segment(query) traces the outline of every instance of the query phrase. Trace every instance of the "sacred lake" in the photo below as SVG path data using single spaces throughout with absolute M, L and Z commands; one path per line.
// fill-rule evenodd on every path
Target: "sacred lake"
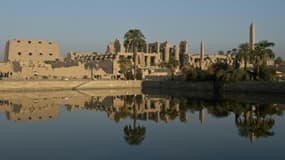
M 117 89 L 109 90 L 100 89 L 94 90 L 23 92 L 0 92 L 0 126 L 1 130 L 0 145 L 1 159 L 113 159 L 197 159 L 284 159 L 285 118 L 284 114 L 285 108 L 285 102 L 282 97 L 274 95 L 241 94 L 237 95 L 217 96 L 206 93 L 167 93 L 163 94 L 158 91 L 142 91 L 138 89 Z

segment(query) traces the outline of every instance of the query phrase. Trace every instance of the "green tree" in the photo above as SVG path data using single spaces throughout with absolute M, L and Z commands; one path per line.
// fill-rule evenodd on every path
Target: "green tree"
M 281 58 L 283 57 L 277 57 L 274 62 L 276 66 L 277 64 L 278 66 L 284 63 L 283 59 Z
M 239 60 L 244 62 L 244 70 L 247 70 L 247 65 L 249 61 L 250 57 L 250 54 L 251 52 L 249 43 L 243 43 L 239 45 L 239 47 L 238 51 L 236 55 L 237 57 L 235 58 L 239 59 Z
M 138 29 L 130 29 L 129 31 L 125 33 L 124 38 L 124 45 L 127 49 L 127 51 L 128 53 L 131 49 L 133 53 L 134 70 L 134 75 L 136 75 L 137 62 L 136 57 L 137 59 L 137 52 L 138 48 L 144 46 L 145 44 L 145 38 L 143 33 Z
M 84 67 L 85 65 L 85 69 L 86 68 L 90 69 L 91 73 L 91 75 L 90 75 L 92 80 L 94 80 L 94 69 L 97 69 L 98 68 L 98 64 L 97 63 L 93 61 L 88 61 L 90 62 L 85 63 Z
M 137 81 L 138 80 L 142 80 L 143 77 L 143 73 L 141 69 L 137 69 L 136 76 Z
M 255 68 L 256 74 L 256 75 L 259 79 L 260 72 L 260 69 L 261 65 L 266 65 L 267 60 L 275 57 L 273 50 L 271 49 L 273 48 L 275 44 L 272 42 L 266 41 L 268 40 L 265 40 L 261 41 L 256 44 L 255 45 L 255 50 L 253 51 L 254 61 Z
M 221 51 L 218 52 L 219 55 L 225 55 L 225 52 L 221 50 Z
M 132 73 L 130 71 L 131 67 L 131 63 L 130 59 L 127 58 L 123 56 L 121 58 L 120 56 L 119 63 L 120 71 L 123 75 L 124 73 L 125 78 L 128 79 L 129 79 L 128 73 Z

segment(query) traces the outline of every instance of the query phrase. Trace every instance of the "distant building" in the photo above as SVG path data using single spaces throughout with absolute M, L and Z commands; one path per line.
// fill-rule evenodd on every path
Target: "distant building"
M 170 73 L 167 68 L 163 68 L 161 64 L 168 63 L 170 59 L 176 60 L 179 64 L 176 70 L 176 75 L 181 74 L 181 69 L 185 66 L 189 66 L 206 70 L 214 64 L 219 63 L 226 63 L 233 66 L 236 61 L 234 54 L 205 54 L 205 43 L 201 41 L 199 54 L 190 53 L 189 49 L 189 45 L 187 41 L 182 41 L 176 45 L 171 45 L 170 41 L 148 43 L 138 47 L 136 57 L 134 56 L 133 49 L 129 46 L 125 46 L 120 40 L 116 39 L 108 44 L 105 54 L 100 54 L 96 52 L 72 52 L 68 53 L 67 57 L 62 57 L 60 53 L 60 48 L 58 44 L 52 41 L 40 40 L 30 40 L 14 39 L 7 42 L 6 47 L 4 63 L 0 63 L 0 78 L 5 79 L 23 79 L 27 80 L 34 79 L 113 79 L 124 79 L 124 76 L 121 71 L 119 62 L 122 57 L 128 58 L 134 66 L 134 58 L 136 60 L 137 68 L 141 70 L 144 78 L 148 77 L 152 79 L 168 77 Z M 254 49 L 255 41 L 255 27 L 253 22 L 250 27 L 250 36 L 249 43 L 252 50 Z M 273 59 L 266 61 L 267 65 L 273 65 Z M 243 66 L 243 59 L 238 62 L 242 68 Z M 249 62 L 248 67 L 253 67 L 253 65 Z

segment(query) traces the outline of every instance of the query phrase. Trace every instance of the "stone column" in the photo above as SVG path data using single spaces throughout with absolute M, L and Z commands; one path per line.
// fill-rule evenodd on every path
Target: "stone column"
M 160 43 L 158 42 L 156 42 L 156 53 L 160 53 Z
M 182 55 L 183 54 L 187 54 L 189 51 L 189 46 L 187 41 L 185 40 L 186 41 L 181 41 L 179 45 L 180 49 L 180 54 Z
M 144 54 L 143 52 L 140 56 L 141 60 L 141 65 L 144 66 L 145 66 L 145 61 Z
M 138 62 L 139 56 L 138 52 L 135 58 L 137 65 L 139 65 L 139 60 Z
M 147 42 L 145 48 L 145 53 L 149 53 L 149 44 Z
M 155 56 L 155 65 L 159 65 L 161 56 L 159 55 L 161 54 L 159 54 Z
M 176 59 L 179 63 L 179 55 L 180 49 L 176 44 L 174 47 L 175 57 L 175 61 Z
M 150 66 L 150 63 L 151 59 L 149 55 L 147 55 L 147 59 L 146 66 Z
M 164 50 L 164 60 L 167 64 L 169 62 L 170 54 L 169 49 L 170 51 L 170 44 L 167 40 L 165 43 Z

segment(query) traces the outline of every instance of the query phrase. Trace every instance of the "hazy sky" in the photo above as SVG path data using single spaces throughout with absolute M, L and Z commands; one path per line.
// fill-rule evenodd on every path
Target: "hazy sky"
M 204 39 L 206 46 L 206 52 L 210 53 L 222 50 L 228 50 L 237 47 L 239 43 L 248 41 L 249 27 L 250 23 L 254 22 L 256 26 L 256 39 L 259 40 L 267 39 L 276 43 L 275 51 L 277 55 L 283 55 L 285 52 L 285 36 L 284 32 L 285 26 L 285 0 L 99 0 L 0 0 L 0 53 L 2 58 L 4 51 L 6 40 L 17 38 L 21 39 L 44 39 L 56 41 L 60 44 L 62 53 L 64 54 L 69 51 L 95 51 L 104 52 L 106 48 L 107 43 L 117 38 L 122 39 L 125 32 L 132 28 L 138 28 L 142 30 L 148 41 L 160 41 L 169 40 L 172 44 L 176 44 L 181 40 L 187 40 L 190 44 L 190 51 L 197 54 L 199 47 L 199 42 Z

